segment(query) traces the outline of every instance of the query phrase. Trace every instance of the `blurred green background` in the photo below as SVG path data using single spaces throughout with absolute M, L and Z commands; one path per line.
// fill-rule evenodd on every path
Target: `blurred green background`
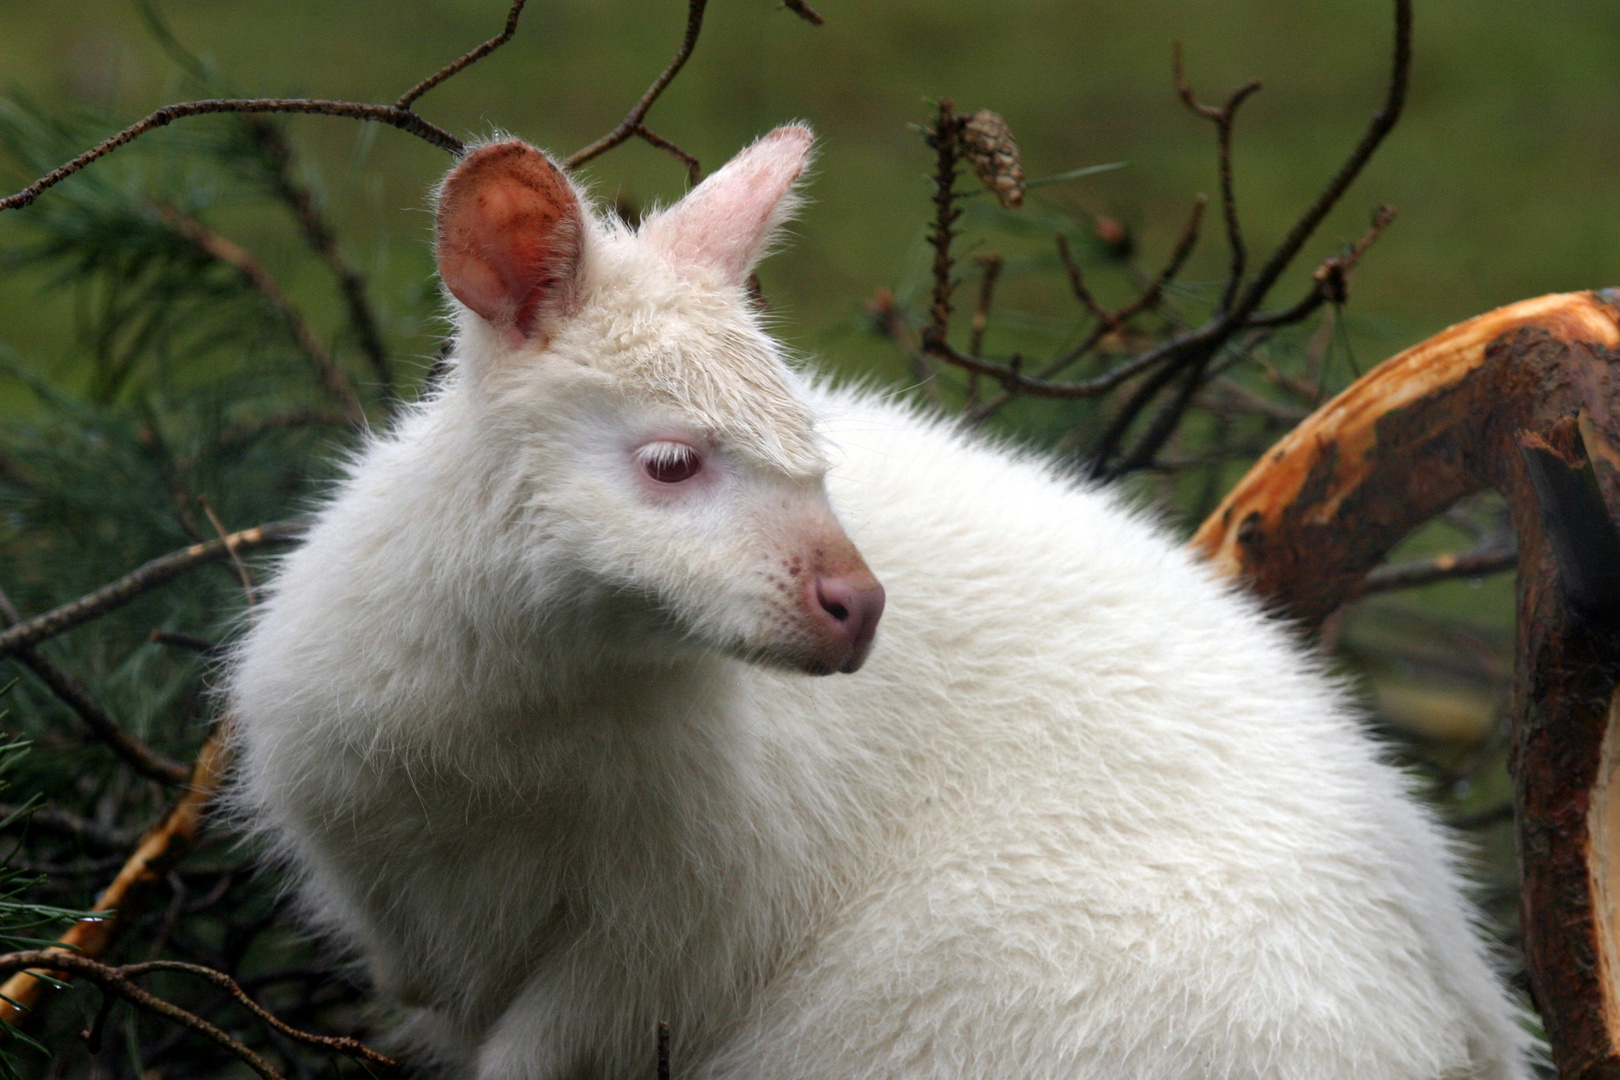
M 807 118 L 821 134 L 822 158 L 796 242 L 766 265 L 762 278 L 789 340 L 848 369 L 895 364 L 891 348 L 846 331 L 873 289 L 914 278 L 920 264 L 927 153 L 907 125 L 925 118 L 927 96 L 1001 111 L 1020 140 L 1031 178 L 1095 162 L 1129 161 L 1127 169 L 1041 192 L 1051 204 L 1110 213 L 1136 228 L 1149 263 L 1170 244 L 1193 194 L 1215 189 L 1211 132 L 1173 98 L 1170 42 L 1184 40 L 1193 84 L 1209 99 L 1252 76 L 1267 84 L 1242 115 L 1237 140 L 1238 191 L 1254 247 L 1274 242 L 1347 151 L 1379 98 L 1389 60 L 1390 6 L 1374 0 L 889 0 L 873 3 L 821 0 L 826 25 L 813 28 L 772 0 L 714 0 L 695 58 L 650 116 L 651 127 L 691 149 L 710 170 L 748 139 L 784 119 Z M 1341 241 L 1359 234 L 1374 203 L 1391 202 L 1402 216 L 1365 262 L 1352 299 L 1358 358 L 1365 362 L 1493 305 L 1540 293 L 1620 282 L 1620 5 L 1582 0 L 1422 0 L 1417 7 L 1416 68 L 1406 118 L 1294 270 L 1294 284 Z M 502 0 L 349 0 L 172 0 L 162 6 L 180 41 L 210 62 L 234 92 L 390 101 L 419 77 L 494 32 L 506 10 Z M 514 43 L 421 101 L 422 113 L 453 132 L 474 135 L 500 129 L 566 153 L 608 129 L 669 57 L 685 19 L 677 0 L 534 0 Z M 57 107 L 74 103 L 129 120 L 181 93 L 175 70 L 126 0 L 5 0 L 0 3 L 0 87 Z M 381 304 L 424 281 L 431 268 L 424 194 L 447 165 L 446 155 L 399 132 L 326 117 L 291 120 L 356 261 L 373 274 Z M 9 281 L 0 286 L 0 330 L 26 356 L 47 360 L 66 349 L 67 302 Z M 642 201 L 677 196 L 685 178 L 678 164 L 639 144 L 607 156 L 589 171 L 597 193 Z M 1211 229 L 1189 278 L 1215 279 L 1224 257 Z M 274 235 L 240 238 L 278 269 Z M 433 328 L 424 327 L 413 351 L 431 353 Z

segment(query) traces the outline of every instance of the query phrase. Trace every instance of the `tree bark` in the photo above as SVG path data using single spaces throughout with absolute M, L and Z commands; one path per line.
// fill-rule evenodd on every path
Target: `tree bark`
M 1620 395 L 1620 290 L 1546 296 L 1505 307 L 1455 326 L 1383 363 L 1313 414 L 1264 456 L 1199 529 L 1192 543 L 1221 573 L 1245 582 L 1306 628 L 1313 628 L 1351 596 L 1361 580 L 1405 535 L 1466 494 L 1493 487 L 1508 501 L 1518 538 L 1515 720 L 1511 761 L 1522 886 L 1522 918 L 1527 967 L 1560 1077 L 1570 1080 L 1620 1079 L 1620 778 L 1620 695 Z

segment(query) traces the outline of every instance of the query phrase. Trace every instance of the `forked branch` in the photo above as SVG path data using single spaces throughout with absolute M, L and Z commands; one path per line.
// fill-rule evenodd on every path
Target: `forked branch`
M 212 1023 L 144 989 L 135 980 L 155 972 L 181 973 L 201 978 L 218 986 L 272 1030 L 297 1042 L 353 1057 L 364 1064 L 392 1071 L 398 1062 L 351 1038 L 320 1036 L 288 1025 L 256 1003 L 238 984 L 224 973 L 199 965 L 163 960 L 115 967 L 81 955 L 54 949 L 37 949 L 0 954 L 0 974 L 39 979 L 81 978 L 96 985 L 109 998 L 117 998 L 190 1029 L 241 1061 L 266 1080 L 284 1080 L 268 1060 Z M 106 1009 L 88 1034 L 94 1040 L 100 1037 L 99 1026 Z
M 657 147 L 676 154 L 688 167 L 690 175 L 697 176 L 699 171 L 696 159 L 667 141 L 654 136 L 642 125 L 647 113 L 684 66 L 694 50 L 701 31 L 708 0 L 689 0 L 687 24 L 682 41 L 674 56 L 620 123 L 599 139 L 575 152 L 566 159 L 565 166 L 572 171 L 633 137 L 640 137 Z

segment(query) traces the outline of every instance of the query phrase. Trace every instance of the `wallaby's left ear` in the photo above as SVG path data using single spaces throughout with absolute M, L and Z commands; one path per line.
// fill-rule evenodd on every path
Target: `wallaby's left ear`
M 671 207 L 645 222 L 641 234 L 676 262 L 713 273 L 728 284 L 742 285 L 767 249 L 776 229 L 791 216 L 798 203 L 792 187 L 811 159 L 814 136 L 806 125 L 793 125 L 777 128 L 744 150 Z

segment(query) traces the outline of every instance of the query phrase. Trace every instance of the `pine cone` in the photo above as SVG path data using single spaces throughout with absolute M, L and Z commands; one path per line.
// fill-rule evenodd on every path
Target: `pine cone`
M 982 109 L 965 119 L 961 129 L 960 142 L 963 157 L 970 163 L 981 180 L 998 198 L 1004 207 L 1015 208 L 1021 205 L 1024 194 L 1024 175 L 1019 150 L 1004 119 L 997 113 Z

